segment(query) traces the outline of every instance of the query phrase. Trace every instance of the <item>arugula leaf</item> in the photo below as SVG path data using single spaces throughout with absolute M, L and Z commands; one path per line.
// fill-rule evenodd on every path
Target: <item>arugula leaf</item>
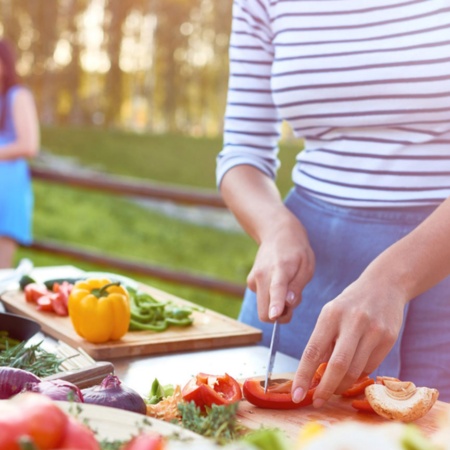
M 166 397 L 173 395 L 174 391 L 174 386 L 170 384 L 162 386 L 159 381 L 155 378 L 152 384 L 148 399 L 147 398 L 146 403 L 151 404 L 157 404 Z

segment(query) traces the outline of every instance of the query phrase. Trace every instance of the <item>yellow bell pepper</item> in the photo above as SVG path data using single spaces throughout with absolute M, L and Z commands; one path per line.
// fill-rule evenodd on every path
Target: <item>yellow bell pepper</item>
M 68 305 L 69 315 L 75 330 L 80 336 L 93 343 L 102 343 L 111 340 L 117 340 L 124 336 L 128 330 L 130 319 L 130 306 L 129 295 L 126 289 L 121 286 L 119 282 L 113 283 L 107 279 L 88 279 L 79 281 L 75 284 L 69 296 Z

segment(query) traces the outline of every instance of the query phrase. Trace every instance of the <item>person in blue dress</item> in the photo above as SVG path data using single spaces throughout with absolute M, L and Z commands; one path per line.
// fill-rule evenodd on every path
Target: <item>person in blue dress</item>
M 0 40 L 0 268 L 9 268 L 13 266 L 14 255 L 19 244 L 26 245 L 31 243 L 32 237 L 31 230 L 32 224 L 33 196 L 28 163 L 28 159 L 32 158 L 38 153 L 40 140 L 39 125 L 33 94 L 21 84 L 15 66 L 15 57 L 11 44 L 5 40 Z

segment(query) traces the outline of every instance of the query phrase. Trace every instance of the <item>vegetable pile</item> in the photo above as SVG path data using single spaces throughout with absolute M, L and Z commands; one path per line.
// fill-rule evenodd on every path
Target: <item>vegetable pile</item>
M 39 283 L 27 276 L 22 278 L 20 285 L 24 292 L 26 301 L 30 303 L 35 303 L 38 310 L 46 312 L 52 312 L 62 316 L 69 316 L 76 332 L 88 341 L 94 343 L 101 343 L 122 338 L 129 331 L 145 331 L 162 332 L 171 326 L 182 327 L 187 327 L 193 324 L 192 312 L 198 308 L 187 306 L 181 306 L 169 301 L 159 301 L 147 292 L 142 292 L 133 288 L 122 286 L 119 281 L 115 282 L 105 278 L 73 279 L 55 279 Z
M 35 303 L 38 310 L 45 312 L 52 312 L 60 316 L 68 316 L 68 299 L 73 286 L 74 285 L 66 281 L 60 283 L 56 282 L 51 284 L 51 288 L 49 288 L 44 284 L 33 282 L 26 284 L 24 287 L 25 300 L 30 303 Z

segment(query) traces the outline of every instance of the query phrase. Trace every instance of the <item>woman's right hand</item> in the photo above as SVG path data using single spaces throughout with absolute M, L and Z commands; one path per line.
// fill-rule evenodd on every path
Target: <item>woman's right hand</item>
M 304 287 L 311 279 L 314 273 L 315 259 L 314 254 L 310 246 L 306 231 L 298 219 L 283 205 L 281 213 L 277 220 L 271 219 L 272 226 L 266 230 L 262 239 L 251 271 L 247 279 L 248 287 L 256 293 L 257 297 L 258 314 L 261 321 L 268 322 L 280 318 L 280 322 L 289 322 L 292 317 L 293 309 L 300 303 Z
M 291 319 L 293 310 L 300 302 L 303 289 L 313 276 L 315 260 L 306 231 L 301 223 L 284 204 L 273 180 L 259 170 L 249 165 L 239 165 L 229 170 L 224 176 L 221 185 L 221 192 L 226 204 L 236 217 L 245 230 L 258 244 L 258 250 L 253 267 L 247 279 L 248 285 L 257 295 L 258 315 L 262 321 L 271 322 L 280 317 L 280 322 L 287 322 Z

